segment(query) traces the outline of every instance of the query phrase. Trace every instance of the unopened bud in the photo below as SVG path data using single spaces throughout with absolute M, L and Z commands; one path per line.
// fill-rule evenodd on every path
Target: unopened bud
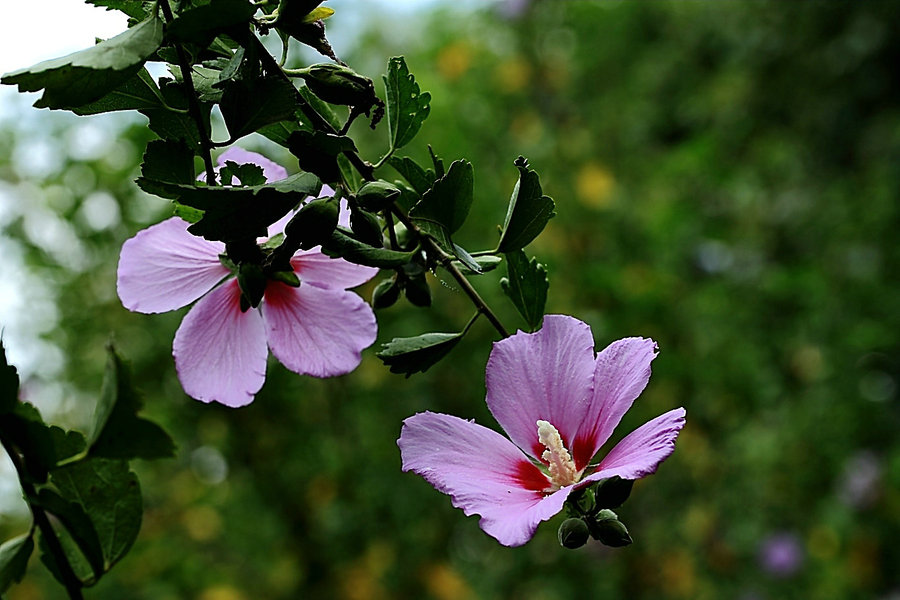
M 263 272 L 261 266 L 253 263 L 242 263 L 238 269 L 237 278 L 238 284 L 242 294 L 242 306 L 245 300 L 248 307 L 257 307 L 262 299 L 266 288 L 267 278 Z
M 372 306 L 376 309 L 380 309 L 390 307 L 399 299 L 400 289 L 396 276 L 382 280 L 373 291 L 372 302 Z
M 568 518 L 561 523 L 558 532 L 558 538 L 559 542 L 563 547 L 571 549 L 579 548 L 585 545 L 590 535 L 588 527 L 582 519 L 578 518 Z
M 591 536 L 605 545 L 613 547 L 621 547 L 630 545 L 633 541 L 626 527 L 611 510 L 605 509 L 600 511 L 595 517 L 588 517 L 587 525 Z
M 602 481 L 596 486 L 595 495 L 597 507 L 606 509 L 619 507 L 626 501 L 630 494 L 633 486 L 634 480 L 623 479 L 617 476 L 614 476 L 610 478 Z
M 400 196 L 401 192 L 397 187 L 387 182 L 379 180 L 367 183 L 357 192 L 356 199 L 360 208 L 369 211 L 378 211 L 386 209 L 392 204 L 394 200 Z
M 337 226 L 339 210 L 338 203 L 327 199 L 312 200 L 293 216 L 285 228 L 286 243 L 290 243 L 302 249 L 308 249 L 322 244 L 329 239 Z
M 332 63 L 321 63 L 309 66 L 301 76 L 314 94 L 326 102 L 333 104 L 353 106 L 371 106 L 374 102 L 375 94 L 373 80 L 359 74 L 345 66 Z
M 422 274 L 408 279 L 405 286 L 405 294 L 410 303 L 419 307 L 427 307 L 431 306 L 432 300 L 431 293 L 424 272 Z
M 351 229 L 357 238 L 361 241 L 374 247 L 379 248 L 383 247 L 383 236 L 379 219 L 373 214 L 369 212 L 358 209 L 351 211 L 350 222 Z

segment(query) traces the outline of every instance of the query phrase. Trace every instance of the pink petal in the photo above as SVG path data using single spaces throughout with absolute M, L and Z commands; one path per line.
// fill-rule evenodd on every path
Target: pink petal
M 544 319 L 543 328 L 534 334 L 520 332 L 494 344 L 486 369 L 487 403 L 493 415 L 514 442 L 533 457 L 540 457 L 544 449 L 538 440 L 536 420 L 547 420 L 558 430 L 567 448 L 571 449 L 570 443 L 575 437 L 581 423 L 590 410 L 591 384 L 594 368 L 593 340 L 590 327 L 577 319 L 563 315 L 547 315 Z
M 251 402 L 264 383 L 268 352 L 263 321 L 258 310 L 240 311 L 240 292 L 236 280 L 231 280 L 205 296 L 188 312 L 175 335 L 173 350 L 178 376 L 186 393 L 195 399 L 205 402 L 215 401 L 231 407 L 243 406 Z
M 239 164 L 254 164 L 262 168 L 267 182 L 272 182 L 284 179 L 288 176 L 286 169 L 262 155 L 257 153 L 245 150 L 237 146 L 232 146 L 217 157 L 217 164 L 219 168 L 224 167 L 227 161 L 231 161 Z M 222 183 L 226 185 L 235 185 L 237 181 L 232 180 L 232 182 Z
M 422 476 L 439 491 L 450 495 L 453 506 L 461 508 L 466 515 L 481 514 L 480 528 L 506 546 L 519 546 L 531 539 L 539 523 L 552 517 L 560 511 L 571 488 L 565 488 L 545 497 L 541 491 L 549 485 L 547 478 L 511 443 L 501 435 L 476 423 L 448 415 L 424 412 L 405 419 L 398 443 L 401 453 L 403 471 L 412 471 Z
M 672 454 L 677 437 L 684 425 L 686 411 L 682 408 L 676 408 L 644 424 L 621 440 L 600 463 L 598 471 L 585 478 L 582 482 L 599 480 L 617 475 L 625 479 L 637 479 L 654 473 L 662 461 Z
M 300 251 L 292 257 L 291 263 L 302 282 L 324 288 L 340 290 L 352 288 L 365 283 L 377 274 L 379 270 L 375 268 L 354 264 L 339 258 L 331 258 L 314 248 L 308 251 Z
M 219 261 L 218 255 L 224 252 L 224 244 L 213 242 L 194 236 L 187 231 L 188 223 L 180 218 L 174 217 L 145 229 L 123 244 L 118 265 L 117 292 L 124 306 L 130 310 L 145 313 L 156 313 L 170 311 L 189 304 L 207 292 L 230 272 Z
M 297 289 L 278 282 L 270 282 L 266 288 L 263 309 L 269 346 L 277 359 L 289 369 L 297 373 L 323 377 L 342 375 L 355 369 L 361 361 L 361 351 L 374 342 L 377 330 L 374 314 L 370 306 L 357 295 L 350 292 L 326 289 L 304 283 Z
M 647 385 L 651 372 L 650 364 L 657 355 L 657 345 L 653 340 L 635 337 L 618 340 L 612 343 L 597 356 L 596 369 L 593 376 L 593 399 L 572 448 L 579 469 L 588 463 L 600 447 L 607 441 L 625 413 Z

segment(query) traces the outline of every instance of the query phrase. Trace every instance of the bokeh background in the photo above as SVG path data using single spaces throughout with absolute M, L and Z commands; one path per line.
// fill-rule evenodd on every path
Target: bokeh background
M 683 404 L 689 417 L 674 454 L 655 475 L 639 482 L 620 514 L 636 541 L 630 548 L 563 550 L 556 541 L 557 516 L 521 549 L 502 548 L 418 476 L 401 473 L 396 440 L 402 419 L 424 409 L 456 414 L 496 428 L 484 404 L 483 376 L 493 332 L 481 322 L 445 362 L 409 380 L 389 373 L 369 350 L 357 372 L 325 382 L 296 376 L 271 360 L 266 384 L 251 407 L 235 410 L 193 402 L 183 394 L 174 375 L 170 342 L 184 312 L 149 316 L 126 312 L 115 296 L 116 257 L 123 241 L 171 211 L 165 201 L 142 194 L 133 183 L 149 132 L 142 117 L 118 114 L 84 119 L 27 108 L 28 99 L 5 94 L 0 115 L 0 316 L 10 357 L 27 378 L 23 393 L 54 422 L 77 428 L 87 423 L 100 386 L 106 340 L 111 336 L 131 363 L 149 415 L 165 424 L 179 445 L 177 459 L 137 464 L 145 498 L 144 526 L 131 554 L 86 595 L 96 599 L 429 598 L 444 600 L 494 598 L 900 599 L 900 410 L 897 385 L 900 380 L 900 101 L 898 2 L 577 2 L 512 0 L 492 3 L 424 3 L 414 10 L 389 4 L 332 0 L 331 39 L 342 59 L 379 81 L 388 56 L 403 54 L 422 87 L 433 94 L 432 113 L 408 153 L 425 159 L 427 142 L 446 160 L 468 157 L 476 168 L 476 205 L 460 239 L 472 250 L 491 246 L 516 176 L 513 159 L 525 154 L 558 204 L 558 215 L 527 251 L 547 264 L 551 281 L 547 310 L 575 315 L 591 324 L 598 346 L 628 335 L 653 336 L 662 348 L 649 385 L 612 440 L 654 416 Z M 440 272 L 432 281 L 434 311 L 399 305 L 379 313 L 379 342 L 427 330 L 456 331 L 467 321 L 471 307 Z M 0 469 L 0 532 L 4 539 L 27 529 L 27 512 L 5 458 Z M 25 581 L 9 590 L 11 600 L 58 598 L 63 594 L 34 556 Z M 511 330 L 522 325 L 491 273 L 476 283 Z M 378 158 L 383 134 L 354 129 L 367 158 Z M 279 148 L 249 137 L 243 145 L 297 167 Z

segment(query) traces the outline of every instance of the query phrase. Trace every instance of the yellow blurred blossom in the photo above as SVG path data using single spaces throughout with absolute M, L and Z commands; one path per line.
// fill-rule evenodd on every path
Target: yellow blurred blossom
M 523 89 L 529 84 L 532 74 L 532 69 L 530 64 L 525 60 L 519 57 L 515 57 L 499 63 L 496 67 L 494 73 L 494 82 L 499 90 L 508 93 L 514 93 Z
M 439 72 L 443 78 L 449 81 L 454 81 L 466 73 L 470 66 L 472 58 L 472 50 L 470 46 L 462 41 L 449 44 L 440 50 L 437 59 L 437 67 Z
M 601 209 L 609 206 L 615 185 L 615 178 L 610 171 L 598 163 L 591 162 L 581 166 L 576 179 L 576 193 L 579 200 L 582 204 L 590 208 Z
M 449 565 L 443 564 L 434 564 L 427 568 L 423 574 L 424 581 L 431 595 L 441 600 L 463 600 L 474 597 L 472 590 L 461 576 L 453 569 Z

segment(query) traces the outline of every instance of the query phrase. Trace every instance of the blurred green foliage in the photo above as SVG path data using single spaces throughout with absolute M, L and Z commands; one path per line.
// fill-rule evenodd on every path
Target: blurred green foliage
M 662 348 L 650 384 L 614 436 L 614 441 L 651 417 L 682 404 L 689 414 L 675 453 L 654 476 L 639 482 L 620 514 L 636 541 L 630 548 L 563 550 L 555 539 L 559 516 L 523 548 L 503 549 L 419 477 L 402 473 L 395 441 L 403 418 L 423 409 L 446 412 L 495 426 L 483 402 L 483 375 L 493 331 L 483 322 L 436 368 L 407 380 L 387 372 L 369 349 L 361 367 L 348 377 L 324 381 L 298 377 L 271 360 L 266 385 L 249 408 L 234 410 L 187 400 L 177 383 L 169 349 L 182 313 L 150 316 L 128 313 L 114 294 L 116 258 L 122 241 L 171 210 L 163 201 L 145 196 L 132 184 L 144 145 L 152 136 L 143 122 L 90 119 L 88 127 L 119 129 L 93 156 L 80 151 L 85 121 L 38 114 L 62 154 L 54 168 L 28 170 L 35 133 L 8 122 L 0 139 L 4 237 L 20 241 L 32 270 L 56 296 L 58 325 L 44 336 L 64 351 L 62 377 L 75 401 L 62 404 L 58 419 L 85 423 L 103 372 L 105 341 L 112 331 L 146 398 L 146 415 L 164 424 L 179 445 L 177 460 L 137 464 L 145 495 L 145 525 L 129 557 L 88 595 L 93 598 L 237 600 L 255 598 L 659 598 L 818 599 L 893 598 L 900 593 L 900 454 L 898 392 L 900 377 L 900 203 L 900 98 L 897 2 L 608 3 L 534 1 L 492 5 L 471 13 L 435 8 L 421 25 L 374 14 L 342 59 L 375 78 L 389 55 L 404 54 L 422 89 L 433 93 L 432 112 L 416 141 L 403 151 L 427 161 L 426 140 L 447 161 L 466 156 L 475 165 L 476 195 L 469 224 L 456 235 L 470 249 L 493 247 L 517 173 L 512 160 L 526 155 L 559 213 L 528 251 L 547 264 L 551 282 L 547 311 L 573 314 L 591 324 L 599 346 L 626 335 L 653 336 Z M 471 312 L 465 299 L 446 278 L 433 282 L 437 310 L 379 312 L 380 342 L 424 330 L 459 331 Z M 58 597 L 58 590 L 34 559 L 29 576 L 8 595 L 15 600 Z M 494 281 L 485 291 L 509 328 L 525 327 Z M 794 556 L 778 569 L 765 543 L 780 535 L 795 540 Z M 384 150 L 383 134 L 375 133 L 360 146 L 372 161 Z M 0 526 L 8 538 L 27 526 L 4 518 Z

